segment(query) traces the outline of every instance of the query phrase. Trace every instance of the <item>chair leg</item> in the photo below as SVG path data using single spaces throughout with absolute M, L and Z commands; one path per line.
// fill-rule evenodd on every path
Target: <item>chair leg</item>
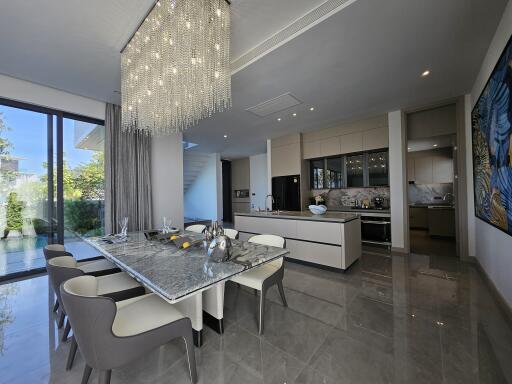
M 99 372 L 98 383 L 100 384 L 110 384 L 111 374 L 111 370 L 103 370 Z
M 69 320 L 70 319 L 66 319 L 65 327 L 62 336 L 61 341 L 63 342 L 67 341 L 71 327 Z
M 282 281 L 279 281 L 277 284 L 278 288 L 283 304 L 284 307 L 287 307 L 287 302 L 285 296 L 284 290 L 283 288 Z
M 59 303 L 58 300 L 55 300 L 55 303 L 53 308 L 53 312 L 56 312 L 57 311 L 59 307 Z
M 197 373 L 195 355 L 194 347 L 193 338 L 192 332 L 188 332 L 184 337 L 187 354 L 187 356 L 191 381 L 193 384 L 197 383 Z
M 265 302 L 266 290 L 262 289 L 260 293 L 259 313 L 259 334 L 262 335 L 264 330 L 264 320 Z
M 70 370 L 72 368 L 74 360 L 76 355 L 77 349 L 77 343 L 74 337 L 72 335 L 70 349 L 66 365 L 66 370 Z
M 59 329 L 63 327 L 65 318 L 65 313 L 61 310 L 57 326 L 58 326 Z
M 81 384 L 87 384 L 88 382 L 92 372 L 92 368 L 86 364 L 85 365 L 84 370 L 82 378 Z

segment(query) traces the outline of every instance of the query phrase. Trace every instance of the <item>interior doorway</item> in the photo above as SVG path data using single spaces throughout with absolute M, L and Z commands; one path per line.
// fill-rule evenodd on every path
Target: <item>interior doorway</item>
M 407 193 L 409 212 L 409 240 L 411 253 L 432 256 L 457 258 L 457 223 L 456 204 L 457 200 L 456 175 L 457 144 L 455 116 L 455 105 L 408 114 L 407 179 Z

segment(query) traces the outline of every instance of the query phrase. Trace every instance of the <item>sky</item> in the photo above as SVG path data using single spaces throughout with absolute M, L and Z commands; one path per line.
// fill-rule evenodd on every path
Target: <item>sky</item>
M 3 115 L 4 125 L 12 129 L 1 134 L 10 141 L 14 148 L 10 150 L 10 155 L 14 157 L 23 157 L 19 164 L 20 171 L 30 173 L 43 174 L 47 171 L 43 168 L 43 163 L 47 161 L 47 115 L 40 113 L 0 105 L 0 111 Z M 64 119 L 63 133 L 64 141 L 64 158 L 72 168 L 82 163 L 88 162 L 91 158 L 93 151 L 74 148 L 73 142 L 74 126 L 74 121 L 69 119 Z

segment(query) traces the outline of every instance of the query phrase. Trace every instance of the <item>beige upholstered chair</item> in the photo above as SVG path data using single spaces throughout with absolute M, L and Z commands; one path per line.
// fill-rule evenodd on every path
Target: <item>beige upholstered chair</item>
M 264 326 L 264 308 L 266 292 L 273 285 L 277 285 L 283 304 L 286 308 L 287 304 L 282 283 L 284 272 L 283 258 L 282 257 L 242 273 L 232 278 L 231 281 L 254 289 L 260 292 L 259 315 L 259 334 L 263 334 Z M 248 240 L 249 242 L 261 244 L 269 246 L 285 248 L 285 239 L 279 236 L 271 235 L 255 235 Z
M 201 224 L 193 224 L 195 225 L 191 225 L 185 228 L 186 231 L 189 231 L 199 233 L 203 233 L 206 228 L 206 226 Z
M 224 234 L 230 238 L 233 239 L 238 239 L 239 237 L 239 233 L 238 231 L 234 229 L 224 228 Z

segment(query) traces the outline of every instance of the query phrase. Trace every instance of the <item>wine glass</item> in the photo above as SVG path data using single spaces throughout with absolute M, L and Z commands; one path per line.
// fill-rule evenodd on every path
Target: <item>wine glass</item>
M 118 223 L 121 229 L 121 233 L 120 231 L 121 236 L 125 237 L 127 236 L 128 228 L 128 217 L 123 217 Z

